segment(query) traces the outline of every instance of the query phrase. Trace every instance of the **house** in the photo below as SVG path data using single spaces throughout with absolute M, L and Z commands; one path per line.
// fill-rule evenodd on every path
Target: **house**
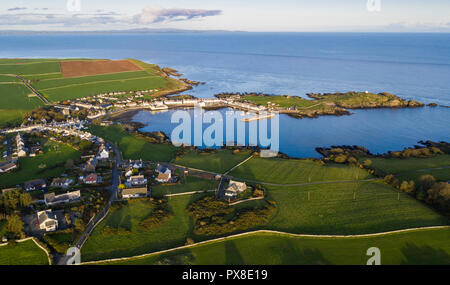
M 68 178 L 54 178 L 50 186 L 52 187 L 65 188 L 69 187 L 73 182 L 73 180 Z
M 145 175 L 135 175 L 137 176 L 132 176 L 128 178 L 127 183 L 133 187 L 147 185 L 147 179 L 143 176 Z
M 225 197 L 230 199 L 232 198 L 236 198 L 238 194 L 239 194 L 243 192 L 247 189 L 247 186 L 245 182 L 239 182 L 231 180 L 230 180 L 228 188 L 225 191 Z
M 55 213 L 52 212 L 52 210 L 44 210 L 46 211 L 41 211 L 37 213 L 37 218 L 39 226 L 40 229 L 48 232 L 51 231 L 55 231 L 58 227 L 58 221 L 56 217 Z
M 55 195 L 55 193 L 51 193 L 47 194 L 44 195 L 44 201 L 47 206 L 52 206 L 57 204 L 66 203 L 71 203 L 80 200 L 81 196 L 81 193 L 79 189 L 78 191 L 68 192 L 64 194 L 59 195 Z
M 140 169 L 144 167 L 144 163 L 143 163 L 142 159 L 138 160 L 132 160 L 126 161 L 121 163 L 120 168 L 124 169 L 128 169 L 126 168 L 130 167 L 137 169 Z
M 98 183 L 98 178 L 97 174 L 93 173 L 91 174 L 90 174 L 84 179 L 84 183 L 87 184 L 94 184 Z
M 24 188 L 27 191 L 44 190 L 47 186 L 46 181 L 43 179 L 35 179 L 37 180 L 33 180 L 26 182 L 25 181 Z
M 136 198 L 141 197 L 145 197 L 147 194 L 147 187 L 142 187 L 140 188 L 131 188 L 123 189 L 122 191 L 122 195 L 123 199 Z
M 165 183 L 163 182 L 169 182 L 171 178 L 171 171 L 169 169 L 165 169 L 167 170 L 164 173 L 160 172 L 156 178 L 155 180 L 159 182 Z
M 104 148 L 106 147 L 102 146 L 100 152 L 99 150 L 98 156 L 97 154 L 98 159 L 109 159 L 109 152 Z
M 96 170 L 97 161 L 96 158 L 92 158 L 82 166 L 82 170 L 85 172 L 89 173 L 91 172 L 95 172 Z
M 0 173 L 4 173 L 8 172 L 17 168 L 17 164 L 13 161 L 9 161 L 1 163 L 0 164 Z
M 129 166 L 125 171 L 125 176 L 128 177 L 132 176 L 133 174 L 133 170 L 135 169 L 131 166 Z
M 2 194 L 5 194 L 12 191 L 19 190 L 16 188 L 5 188 L 7 189 L 2 189 Z

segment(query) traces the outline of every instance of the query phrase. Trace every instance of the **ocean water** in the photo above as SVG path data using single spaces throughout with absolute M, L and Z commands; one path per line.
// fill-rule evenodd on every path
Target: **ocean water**
M 259 92 L 303 96 L 310 92 L 344 92 L 350 90 L 393 93 L 406 99 L 414 99 L 426 103 L 433 102 L 444 105 L 450 105 L 450 38 L 448 34 L 308 33 L 172 33 L 165 34 L 15 35 L 0 35 L 0 57 L 78 57 L 119 59 L 134 58 L 164 66 L 174 67 L 188 79 L 207 82 L 186 93 L 203 98 L 211 98 L 215 94 L 223 92 Z M 415 109 L 400 109 L 353 110 L 351 116 L 331 117 L 298 120 L 284 115 L 280 116 L 280 151 L 296 157 L 318 156 L 314 147 L 347 144 L 356 144 L 365 146 L 375 153 L 412 146 L 420 140 L 450 140 L 450 108 L 440 107 L 432 108 L 427 107 Z M 142 130 L 162 130 L 169 133 L 175 125 L 170 124 L 170 112 L 154 114 L 143 111 L 133 119 L 149 124 Z

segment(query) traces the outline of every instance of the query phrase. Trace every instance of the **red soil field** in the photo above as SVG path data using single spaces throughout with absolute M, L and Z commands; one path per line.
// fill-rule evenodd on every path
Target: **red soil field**
M 134 71 L 138 71 L 143 70 L 131 62 L 127 60 L 94 60 L 92 61 L 65 61 L 60 62 L 61 71 L 64 78 L 77 77 L 93 75 L 113 73 L 121 72 Z

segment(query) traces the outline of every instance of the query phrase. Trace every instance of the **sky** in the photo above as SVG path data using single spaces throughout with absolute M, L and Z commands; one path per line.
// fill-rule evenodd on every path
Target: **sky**
M 450 0 L 284 0 L 125 0 L 0 0 L 0 30 L 78 31 L 103 30 L 120 30 L 145 28 L 154 29 L 217 30 L 267 32 L 434 32 L 450 32 Z

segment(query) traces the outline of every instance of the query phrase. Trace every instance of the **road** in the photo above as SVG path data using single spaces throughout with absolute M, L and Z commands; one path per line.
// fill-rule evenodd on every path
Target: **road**
M 50 104 L 50 102 L 41 94 L 33 87 L 27 82 L 27 80 L 18 75 L 16 75 L 16 78 L 20 79 L 27 88 L 29 89 L 41 99 L 41 102 L 42 100 L 44 104 Z
M 122 161 L 120 152 L 116 146 L 110 144 L 115 154 L 116 160 L 112 173 L 112 181 L 110 189 L 111 192 L 109 201 L 106 204 L 104 208 L 94 219 L 94 220 L 89 223 L 88 226 L 75 244 L 74 246 L 81 250 L 81 248 L 84 244 L 94 229 L 98 224 L 107 214 L 112 203 L 113 202 L 118 200 L 119 173 L 118 167 Z M 64 255 L 58 260 L 57 265 L 67 265 L 67 262 L 70 256 Z

